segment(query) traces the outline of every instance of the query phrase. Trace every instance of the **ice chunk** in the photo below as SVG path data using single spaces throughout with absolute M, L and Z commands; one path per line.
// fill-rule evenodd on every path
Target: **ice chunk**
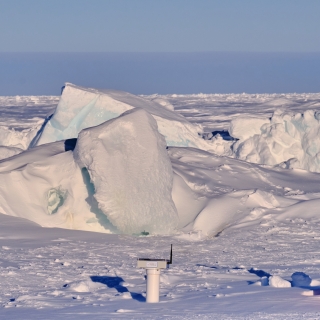
M 269 277 L 269 286 L 279 288 L 286 288 L 291 287 L 291 283 L 289 281 L 285 280 L 279 276 L 273 276 Z
M 202 133 L 202 127 L 190 123 L 184 117 L 173 111 L 168 107 L 163 107 L 163 100 L 160 105 L 157 101 L 152 101 L 124 92 L 112 90 L 99 90 L 88 88 L 84 88 L 67 83 L 63 92 L 55 113 L 45 126 L 39 139 L 36 145 L 72 138 L 76 138 L 78 134 L 82 129 L 98 125 L 106 121 L 117 117 L 124 112 L 136 108 L 141 108 L 146 110 L 157 120 L 159 132 L 165 136 L 167 145 L 176 146 L 189 146 L 207 150 L 212 148 L 211 144 L 200 137 L 198 133 Z
M 142 109 L 135 109 L 127 112 L 119 117 L 92 128 L 84 129 L 79 135 L 74 154 L 75 159 L 80 166 L 87 168 L 95 188 L 94 196 L 97 200 L 100 208 L 114 225 L 122 232 L 131 234 L 144 232 L 155 233 L 170 233 L 175 229 L 178 223 L 178 216 L 171 195 L 173 176 L 171 163 L 166 150 L 166 145 L 163 136 L 158 133 L 156 121 L 149 113 Z
M 270 165 L 278 165 L 284 168 L 299 168 L 315 172 L 320 172 L 320 127 L 319 114 L 313 110 L 306 110 L 303 114 L 288 112 L 281 110 L 276 110 L 270 120 L 258 118 L 252 118 L 248 119 L 238 118 L 232 121 L 230 125 L 230 134 L 235 138 L 240 139 L 232 145 L 232 149 L 234 153 L 233 156 L 239 159 L 255 163 Z
M 237 139 L 244 140 L 257 134 L 261 134 L 261 127 L 265 124 L 270 123 L 270 120 L 267 118 L 259 118 L 255 117 L 249 118 L 238 117 L 231 121 L 229 131 L 229 133 L 232 137 Z

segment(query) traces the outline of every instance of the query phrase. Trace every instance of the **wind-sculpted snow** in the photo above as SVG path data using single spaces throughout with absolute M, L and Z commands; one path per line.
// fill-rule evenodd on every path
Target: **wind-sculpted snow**
M 259 118 L 243 119 L 241 117 L 231 121 L 229 133 L 235 138 L 239 139 L 232 147 L 235 157 L 250 162 L 271 165 L 279 165 L 284 168 L 299 168 L 315 172 L 320 172 L 320 111 L 308 110 L 303 113 L 296 113 L 280 110 L 276 110 L 271 118 Z
M 92 128 L 85 129 L 80 133 L 74 153 L 75 158 L 80 167 L 87 168 L 95 188 L 94 196 L 98 202 L 99 207 L 112 223 L 122 232 L 131 234 L 144 232 L 153 233 L 170 233 L 177 227 L 178 217 L 171 195 L 173 175 L 170 160 L 167 154 L 165 141 L 163 137 L 157 130 L 157 124 L 151 115 L 142 109 L 135 109 L 127 112 L 119 117 Z
M 198 125 L 194 125 L 190 123 L 182 116 L 163 106 L 163 100 L 159 101 L 150 101 L 143 98 L 125 92 L 110 90 L 100 90 L 80 87 L 67 83 L 65 87 L 56 110 L 53 116 L 46 125 L 38 142 L 37 145 L 72 138 L 76 138 L 78 134 L 82 129 L 98 125 L 106 121 L 117 117 L 125 111 L 135 108 L 141 108 L 146 110 L 154 117 L 158 124 L 159 132 L 165 136 L 167 145 L 176 146 L 188 146 L 195 147 L 207 150 L 210 149 L 210 143 L 200 138 L 198 134 L 202 132 L 202 127 Z
M 41 160 L 37 160 L 38 151 L 36 147 L 34 150 L 27 152 L 28 157 L 22 153 L 0 164 L 3 165 L 0 175 L 0 212 L 13 216 L 25 218 L 45 227 L 58 227 L 70 229 L 75 229 L 108 232 L 105 227 L 100 224 L 96 215 L 90 210 L 90 206 L 86 200 L 88 196 L 87 190 L 83 180 L 81 170 L 75 162 L 71 151 L 67 152 L 62 152 L 49 156 L 45 157 Z M 13 169 L 15 162 L 17 169 Z M 45 149 L 50 149 L 50 144 Z
M 171 147 L 169 151 L 174 173 L 174 181 L 172 195 L 179 214 L 179 229 L 191 233 L 181 237 L 192 240 L 215 235 L 231 227 L 245 227 L 268 221 L 283 221 L 296 218 L 320 219 L 319 206 L 320 199 L 318 189 L 320 192 L 319 174 L 279 168 L 266 168 L 258 165 L 227 157 L 216 156 L 208 152 L 190 148 L 177 148 Z

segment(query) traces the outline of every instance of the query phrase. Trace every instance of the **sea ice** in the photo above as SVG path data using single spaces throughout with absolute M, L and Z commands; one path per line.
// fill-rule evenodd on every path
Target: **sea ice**
M 112 90 L 100 90 L 76 86 L 67 82 L 65 87 L 55 113 L 45 126 L 37 145 L 72 138 L 76 138 L 78 134 L 82 129 L 98 125 L 106 121 L 117 117 L 125 111 L 135 108 L 141 108 L 146 110 L 154 117 L 158 124 L 158 128 L 160 133 L 165 136 L 167 145 L 176 146 L 189 146 L 207 150 L 211 148 L 210 143 L 202 139 L 199 135 L 203 130 L 200 125 L 194 125 L 189 122 L 182 116 L 172 111 L 170 105 L 163 106 L 164 102 L 159 100 L 152 101 L 124 92 Z

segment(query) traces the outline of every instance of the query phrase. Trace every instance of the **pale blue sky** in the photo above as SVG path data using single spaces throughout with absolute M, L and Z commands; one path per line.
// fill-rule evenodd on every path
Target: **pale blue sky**
M 320 0 L 0 0 L 0 95 L 59 94 L 61 86 L 66 82 L 92 87 L 117 89 L 139 94 L 164 93 L 208 93 L 247 92 L 251 93 L 274 92 L 320 92 Z
M 0 52 L 163 52 L 236 51 L 257 52 L 320 52 L 320 0 L 0 0 Z

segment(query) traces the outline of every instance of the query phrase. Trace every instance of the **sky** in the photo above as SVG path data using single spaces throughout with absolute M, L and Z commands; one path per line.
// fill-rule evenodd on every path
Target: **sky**
M 136 94 L 169 93 L 257 93 L 320 92 L 320 0 L 41 0 L 0 0 L 0 95 L 58 95 L 64 82 L 72 82 L 79 85 L 128 91 Z
M 296 52 L 320 52 L 320 0 L 89 0 L 0 0 L 0 52 L 190 52 L 213 51 L 277 52 L 281 51 Z

